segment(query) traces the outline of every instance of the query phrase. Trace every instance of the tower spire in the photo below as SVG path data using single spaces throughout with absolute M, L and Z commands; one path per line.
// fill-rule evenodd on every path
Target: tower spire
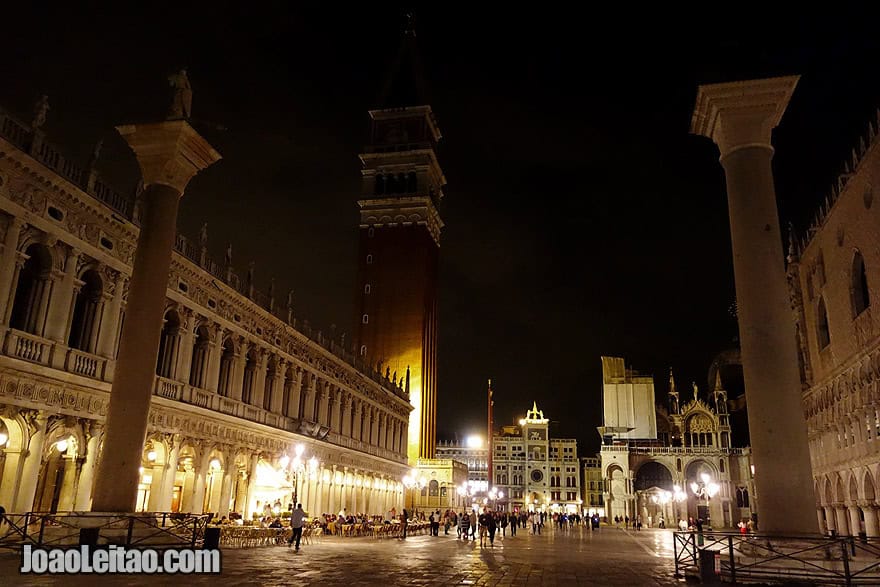
M 404 24 L 402 28 L 401 40 L 397 55 L 387 73 L 377 101 L 377 107 L 382 109 L 424 105 L 428 103 L 424 71 L 416 43 L 416 16 L 414 11 L 406 12 Z

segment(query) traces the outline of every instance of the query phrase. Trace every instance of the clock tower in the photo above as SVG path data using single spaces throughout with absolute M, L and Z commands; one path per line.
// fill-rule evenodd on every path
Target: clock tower
M 533 408 L 527 411 L 526 416 L 521 422 L 523 440 L 525 444 L 526 452 L 527 469 L 525 477 L 526 487 L 526 495 L 528 500 L 529 508 L 538 511 L 547 506 L 550 501 L 550 495 L 548 491 L 550 475 L 549 466 L 549 460 L 550 444 L 548 431 L 549 422 L 533 401 Z
M 405 84 L 406 62 L 410 64 L 412 75 L 417 78 L 415 34 L 410 25 L 406 31 L 388 94 L 382 99 L 383 107 L 369 111 L 369 142 L 360 158 L 362 166 L 362 188 L 359 202 L 360 222 L 355 327 L 356 351 L 370 364 L 383 373 L 394 373 L 409 391 L 412 406 L 407 437 L 407 458 L 413 466 L 418 458 L 434 458 L 436 439 L 438 301 L 438 273 L 440 234 L 443 224 L 438 210 L 446 181 L 436 155 L 436 148 L 441 136 L 432 108 L 420 100 L 418 79 Z

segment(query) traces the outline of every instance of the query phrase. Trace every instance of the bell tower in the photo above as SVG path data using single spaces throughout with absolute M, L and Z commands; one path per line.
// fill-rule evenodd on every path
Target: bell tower
M 415 58 L 415 33 L 410 22 L 407 27 L 396 66 L 381 102 L 383 107 L 369 111 L 369 141 L 360 157 L 362 168 L 362 190 L 359 202 L 360 222 L 355 328 L 356 351 L 371 365 L 377 366 L 381 372 L 408 373 L 408 387 L 412 406 L 407 437 L 407 455 L 412 465 L 417 458 L 434 458 L 436 438 L 438 300 L 438 270 L 440 235 L 443 224 L 438 209 L 446 181 L 437 159 L 436 148 L 441 136 L 432 110 L 418 90 L 411 91 L 419 79 Z M 405 64 L 412 66 L 413 83 L 407 83 Z

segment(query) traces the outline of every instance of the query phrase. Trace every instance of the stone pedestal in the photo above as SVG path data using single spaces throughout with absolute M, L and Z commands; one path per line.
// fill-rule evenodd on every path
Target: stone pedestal
M 146 188 L 142 195 L 143 206 L 138 244 L 133 266 L 128 300 L 106 423 L 104 448 L 98 469 L 92 511 L 121 512 L 134 511 L 160 337 L 172 249 L 176 234 L 176 223 L 179 200 L 190 178 L 219 159 L 219 155 L 186 121 L 176 120 L 150 124 L 134 125 L 117 128 L 137 155 Z
M 802 406 L 795 333 L 788 294 L 771 162 L 772 157 L 771 132 L 781 118 L 799 78 L 787 77 L 700 86 L 692 122 L 692 132 L 712 139 L 719 147 L 726 176 L 743 365 L 758 499 L 759 529 L 764 532 L 814 534 L 818 532 L 806 427 Z

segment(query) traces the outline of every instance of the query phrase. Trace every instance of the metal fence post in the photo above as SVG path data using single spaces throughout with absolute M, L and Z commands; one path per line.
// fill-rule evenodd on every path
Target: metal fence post
M 134 525 L 135 521 L 135 517 L 131 515 L 128 519 L 129 523 L 128 525 L 127 538 L 126 545 L 131 545 L 132 538 Z
M 729 562 L 730 566 L 731 582 L 735 584 L 736 582 L 736 571 L 735 567 L 734 546 L 733 535 L 728 535 L 728 542 Z
M 842 560 L 844 568 L 845 578 L 845 586 L 850 587 L 852 584 L 852 578 L 850 573 L 850 569 L 848 553 L 848 547 L 846 539 L 842 539 L 839 543 L 841 548 L 842 556 Z

